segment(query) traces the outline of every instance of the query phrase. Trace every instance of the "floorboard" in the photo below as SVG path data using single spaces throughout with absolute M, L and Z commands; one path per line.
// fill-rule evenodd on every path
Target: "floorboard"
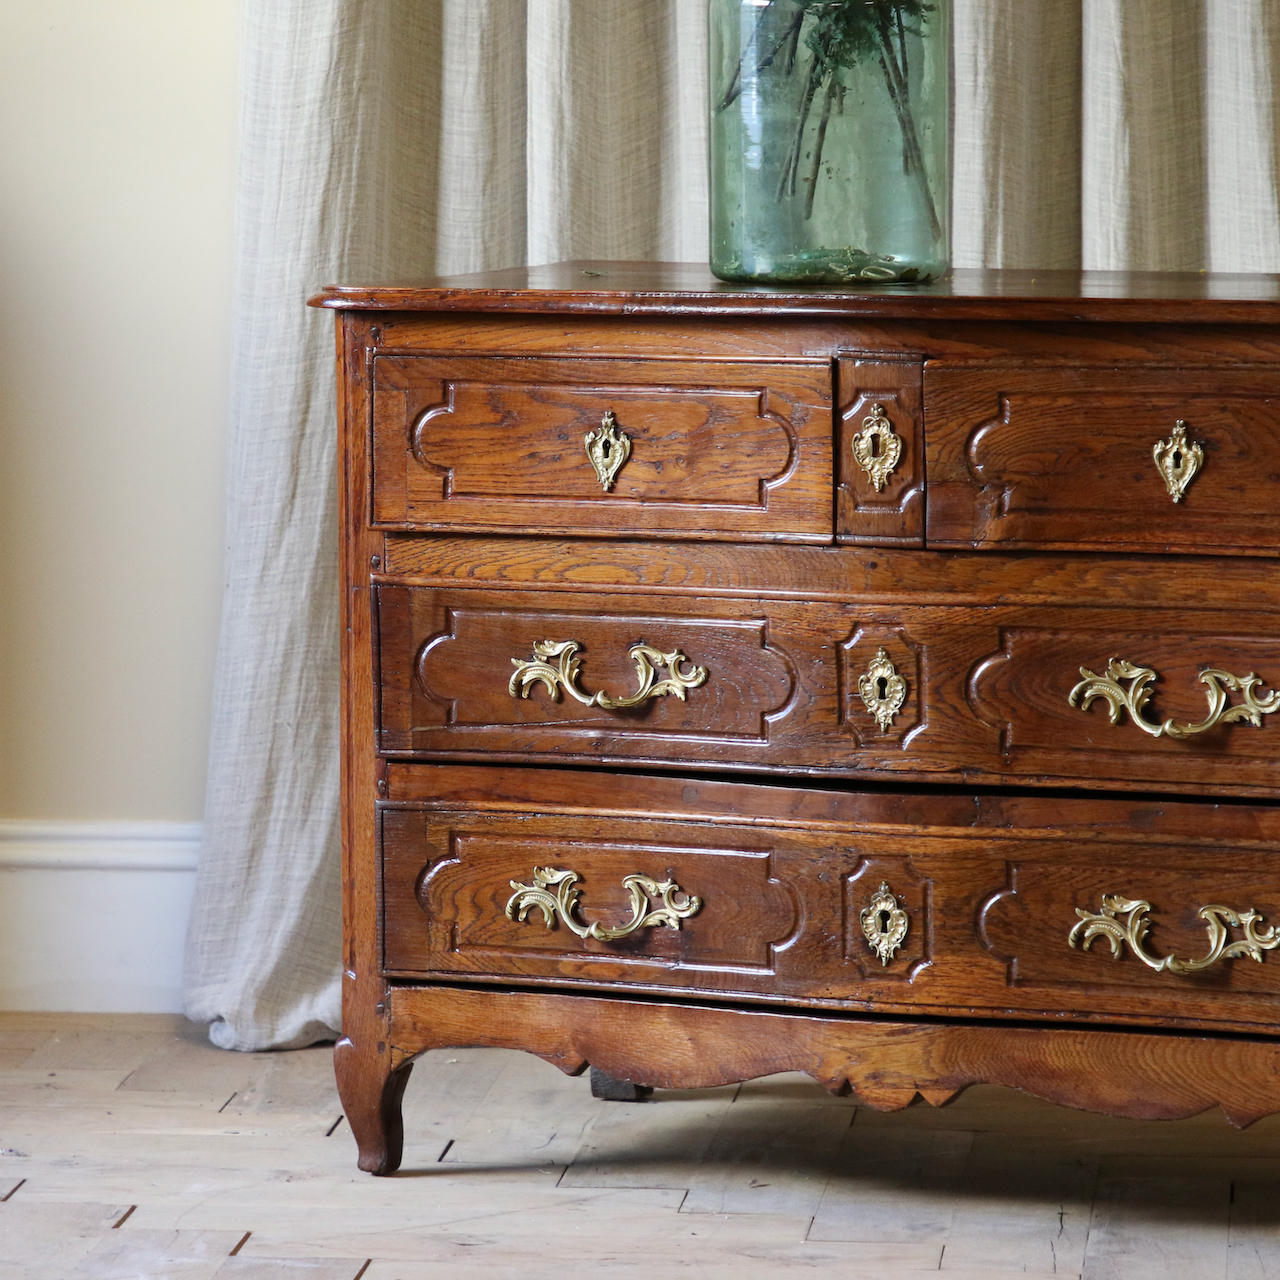
M 444 1049 L 418 1062 L 405 1097 L 406 1159 L 401 1174 L 383 1180 L 361 1175 L 333 1083 L 330 1048 L 242 1056 L 214 1049 L 199 1029 L 175 1017 L 0 1013 L 0 1280 L 288 1280 L 571 1280 L 670 1275 L 709 1280 L 761 1280 L 810 1275 L 999 1280 L 1004 1275 L 1085 1280 L 1280 1280 L 1280 1117 L 1233 1131 L 1216 1111 L 1177 1123 L 1131 1123 L 1054 1107 L 1007 1089 L 975 1087 L 943 1109 L 918 1104 L 894 1115 L 869 1111 L 794 1074 L 710 1090 L 658 1091 L 648 1103 L 607 1103 L 591 1098 L 587 1077 L 570 1078 L 527 1054 Z

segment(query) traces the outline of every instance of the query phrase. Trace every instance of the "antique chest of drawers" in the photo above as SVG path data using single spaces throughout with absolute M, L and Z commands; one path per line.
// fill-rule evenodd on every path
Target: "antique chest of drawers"
M 796 1068 L 877 1108 L 944 1102 L 974 1081 L 1002 1082 L 1059 1102 L 1135 1117 L 1181 1117 L 1216 1106 L 1241 1125 L 1280 1106 L 1280 827 L 1280 290 L 1271 278 L 960 273 L 938 286 L 867 293 L 758 291 L 716 283 L 700 267 L 568 264 L 405 286 L 330 287 L 314 302 L 337 311 L 343 464 L 345 1005 L 336 1070 L 364 1169 L 393 1171 L 401 1156 L 399 1101 L 414 1056 L 434 1046 L 507 1046 L 640 1085 L 695 1087 Z

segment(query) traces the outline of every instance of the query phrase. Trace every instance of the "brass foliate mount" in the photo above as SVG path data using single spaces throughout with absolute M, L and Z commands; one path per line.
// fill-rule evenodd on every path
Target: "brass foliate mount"
M 876 492 L 881 492 L 900 461 L 903 446 L 884 410 L 884 405 L 876 403 L 869 416 L 863 419 L 863 429 L 853 437 L 852 449 L 855 460 L 871 482 Z
M 586 434 L 584 440 L 587 456 L 605 493 L 611 491 L 617 474 L 630 456 L 632 447 L 631 438 L 621 431 L 612 410 L 607 410 L 604 415 L 600 427 Z
M 896 716 L 904 704 L 907 692 L 907 682 L 904 677 L 898 674 L 885 648 L 880 647 L 865 672 L 859 677 L 858 686 L 859 694 L 869 713 L 874 717 L 881 732 L 888 732 Z
M 1260 930 L 1256 927 L 1264 917 L 1252 909 L 1242 912 L 1217 904 L 1202 906 L 1197 913 L 1207 926 L 1209 951 L 1199 959 L 1184 960 L 1172 955 L 1158 957 L 1148 951 L 1145 944 L 1152 925 L 1149 915 L 1151 904 L 1144 900 L 1133 900 L 1117 895 L 1103 895 L 1099 913 L 1076 908 L 1079 920 L 1067 936 L 1070 947 L 1088 950 L 1093 939 L 1102 935 L 1109 941 L 1114 959 L 1122 958 L 1126 946 L 1144 964 L 1156 971 L 1182 975 L 1199 972 L 1221 961 L 1239 958 L 1249 958 L 1261 963 L 1264 952 L 1280 947 L 1280 935 L 1274 927 Z M 1235 941 L 1229 941 L 1229 928 L 1242 928 L 1245 936 Z
M 701 686 L 709 676 L 706 667 L 693 666 L 680 650 L 665 652 L 643 643 L 632 645 L 628 653 L 637 668 L 638 690 L 631 695 L 615 698 L 602 691 L 590 695 L 578 685 L 582 663 L 580 651 L 583 647 L 579 641 L 543 639 L 533 645 L 534 656 L 531 660 L 510 659 L 516 669 L 509 682 L 509 694 L 527 699 L 534 685 L 542 683 L 552 697 L 558 699 L 561 688 L 584 706 L 609 710 L 635 707 L 646 701 L 670 694 L 684 702 L 688 690 Z M 662 680 L 657 679 L 658 669 L 665 669 L 668 674 Z
M 869 903 L 860 913 L 860 917 L 863 933 L 869 945 L 881 961 L 882 966 L 887 966 L 905 939 L 909 928 L 909 917 L 886 882 L 882 881 Z
M 1176 721 L 1171 718 L 1158 722 L 1147 719 L 1143 713 L 1152 695 L 1152 685 L 1158 677 L 1153 668 L 1136 666 L 1124 659 L 1112 658 L 1104 675 L 1100 676 L 1088 668 L 1078 668 L 1083 679 L 1069 693 L 1068 703 L 1086 711 L 1094 700 L 1101 698 L 1108 704 L 1110 724 L 1118 724 L 1123 713 L 1127 711 L 1134 723 L 1150 736 L 1183 739 L 1206 732 L 1220 725 L 1243 722 L 1262 728 L 1262 717 L 1280 710 L 1280 690 L 1261 697 L 1256 691 L 1263 681 L 1254 673 L 1239 677 L 1220 669 L 1204 669 L 1198 679 L 1205 686 L 1209 713 L 1198 723 Z M 1241 694 L 1242 702 L 1228 703 L 1228 691 Z
M 1153 446 L 1153 459 L 1172 499 L 1176 503 L 1181 501 L 1188 486 L 1201 468 L 1204 458 L 1203 446 L 1199 443 L 1188 441 L 1186 435 L 1188 424 L 1183 420 L 1178 420 L 1169 439 L 1162 439 Z
M 534 867 L 533 884 L 509 881 L 516 892 L 506 904 L 505 913 L 508 918 L 524 922 L 533 909 L 541 911 L 545 927 L 551 931 L 559 921 L 580 938 L 612 942 L 648 927 L 665 926 L 680 930 L 682 921 L 696 914 L 702 906 L 701 898 L 685 893 L 673 880 L 658 881 L 642 874 L 626 875 L 621 882 L 629 894 L 631 918 L 621 925 L 609 927 L 598 922 L 584 923 L 575 916 L 581 891 L 575 887 L 580 878 L 576 871 L 545 867 Z

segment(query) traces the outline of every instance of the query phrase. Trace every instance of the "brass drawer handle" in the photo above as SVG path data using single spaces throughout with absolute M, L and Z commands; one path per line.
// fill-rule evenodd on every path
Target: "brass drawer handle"
M 1202 466 L 1204 458 L 1203 446 L 1197 442 L 1189 442 L 1186 437 L 1187 421 L 1178 420 L 1169 439 L 1162 439 L 1153 446 L 1153 459 L 1172 499 L 1176 503 L 1180 502 L 1187 488 Z
M 639 687 L 635 694 L 615 699 L 602 691 L 590 695 L 577 685 L 583 659 L 577 655 L 583 646 L 575 640 L 560 641 L 545 639 L 534 643 L 534 658 L 529 660 L 510 659 L 516 670 L 509 683 L 509 694 L 526 698 L 535 684 L 542 683 L 554 699 L 558 698 L 561 687 L 584 706 L 608 709 L 623 709 L 636 706 L 649 699 L 671 694 L 684 702 L 688 690 L 702 685 L 708 677 L 707 668 L 689 665 L 689 661 L 679 649 L 666 653 L 642 643 L 631 646 L 628 654 L 636 664 Z M 656 680 L 657 668 L 665 668 L 669 674 L 663 680 Z M 557 665 L 552 666 L 548 659 L 557 659 Z
M 886 415 L 882 404 L 875 404 L 871 414 L 863 420 L 863 429 L 853 437 L 852 449 L 855 460 L 867 476 L 878 493 L 882 491 L 888 478 L 892 475 L 900 459 L 902 451 L 902 439 L 895 434 L 892 424 Z
M 534 907 L 542 912 L 546 929 L 553 930 L 558 920 L 579 937 L 607 941 L 623 938 L 640 929 L 657 926 L 666 926 L 679 930 L 682 921 L 696 914 L 702 905 L 701 899 L 686 893 L 673 880 L 658 881 L 640 874 L 627 875 L 622 882 L 630 897 L 631 919 L 617 927 L 606 927 L 597 922 L 585 924 L 574 917 L 581 891 L 574 886 L 580 877 L 575 871 L 535 866 L 532 885 L 510 880 L 511 887 L 517 891 L 506 904 L 505 914 L 509 919 L 525 921 Z
M 1280 689 L 1260 698 L 1255 691 L 1263 682 L 1254 672 L 1240 678 L 1221 669 L 1206 669 L 1200 673 L 1199 681 L 1207 686 L 1208 716 L 1198 724 L 1167 719 L 1161 723 L 1148 720 L 1142 714 L 1150 699 L 1157 673 L 1151 668 L 1137 666 L 1124 659 L 1112 658 L 1103 677 L 1084 667 L 1078 669 L 1084 678 L 1069 693 L 1069 704 L 1086 711 L 1095 699 L 1102 698 L 1108 703 L 1110 723 L 1118 724 L 1122 713 L 1127 710 L 1134 723 L 1145 732 L 1155 737 L 1166 736 L 1180 740 L 1205 732 L 1219 725 L 1243 721 L 1260 728 L 1263 716 L 1280 710 Z M 1240 693 L 1243 700 L 1235 705 L 1228 705 L 1227 690 Z M 1129 680 L 1128 688 L 1121 686 L 1120 680 Z
M 1220 961 L 1247 957 L 1261 963 L 1264 952 L 1280 947 L 1280 933 L 1273 927 L 1260 931 L 1255 926 L 1264 918 L 1251 908 L 1243 913 L 1222 905 L 1208 905 L 1199 909 L 1198 916 L 1205 921 L 1209 936 L 1209 953 L 1200 959 L 1182 960 L 1174 956 L 1157 957 L 1146 951 L 1144 943 L 1152 924 L 1147 914 L 1152 909 L 1150 902 L 1103 894 L 1100 913 L 1075 908 L 1079 921 L 1071 930 L 1068 940 L 1071 947 L 1088 950 L 1095 936 L 1108 938 L 1114 959 L 1120 959 L 1126 944 L 1137 958 L 1153 970 L 1181 975 L 1201 971 Z M 1244 938 L 1228 943 L 1228 926 L 1243 929 Z
M 613 410 L 607 410 L 604 415 L 600 427 L 586 434 L 584 440 L 587 456 L 605 492 L 611 491 L 616 476 L 631 454 L 631 438 L 619 429 Z

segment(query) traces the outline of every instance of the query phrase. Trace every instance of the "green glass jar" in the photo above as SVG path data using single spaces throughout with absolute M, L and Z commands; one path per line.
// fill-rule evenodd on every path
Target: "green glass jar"
M 949 266 L 950 0 L 710 0 L 710 131 L 711 269 L 728 281 L 827 284 L 927 281 L 943 274 Z

